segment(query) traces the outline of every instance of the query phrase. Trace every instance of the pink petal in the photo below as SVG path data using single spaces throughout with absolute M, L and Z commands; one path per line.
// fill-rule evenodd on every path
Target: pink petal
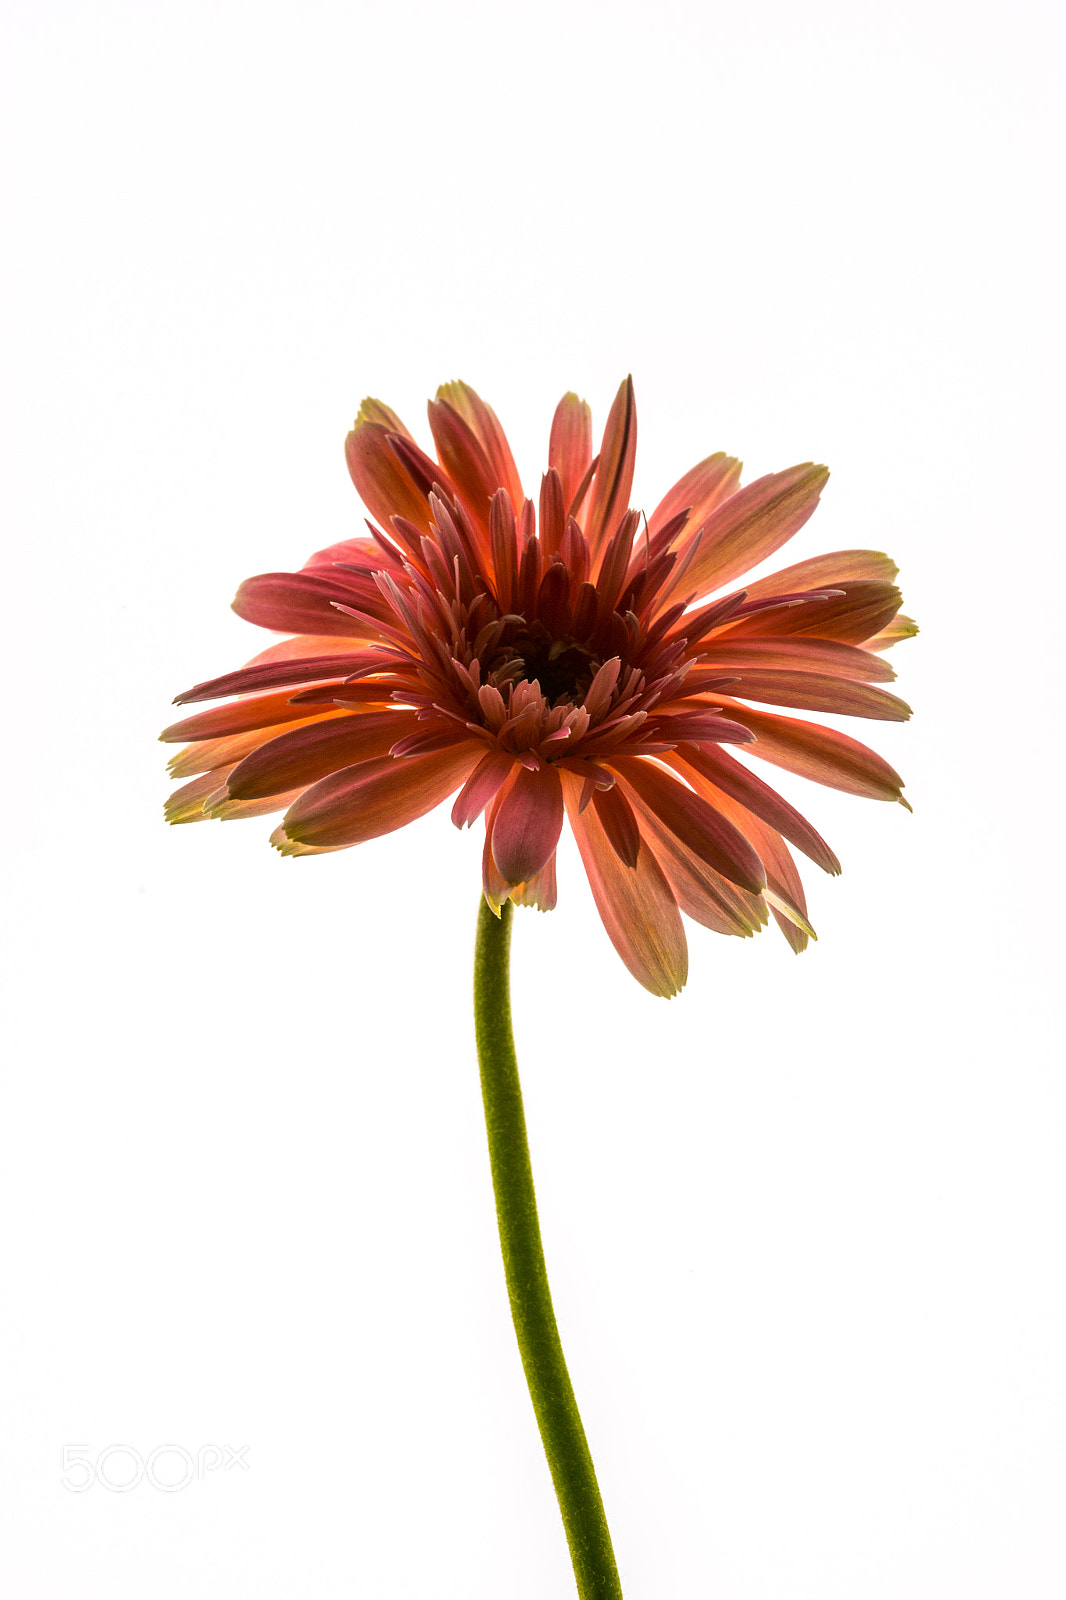
M 737 491 L 741 469 L 740 462 L 720 452 L 707 458 L 689 471 L 668 491 L 649 520 L 648 531 L 652 539 L 673 519 L 685 510 L 690 511 L 686 526 L 690 534 L 699 530 L 716 507 Z
M 204 802 L 220 785 L 230 768 L 203 773 L 173 792 L 165 802 L 164 811 L 165 820 L 173 825 L 205 820 L 206 815 L 203 809 Z
M 804 721 L 756 711 L 737 702 L 728 702 L 731 715 L 748 726 L 756 735 L 756 742 L 747 747 L 751 754 L 823 785 L 870 798 L 889 801 L 901 801 L 902 779 L 879 755 L 861 743 L 838 731 Z
M 554 852 L 541 871 L 527 882 L 516 887 L 511 892 L 510 897 L 515 904 L 533 907 L 541 911 L 554 910 L 557 900 L 556 856 Z
M 760 818 L 793 843 L 828 873 L 835 875 L 841 871 L 839 860 L 811 824 L 768 785 L 718 746 L 699 749 L 691 745 L 682 745 L 668 760 L 698 791 L 706 779 L 743 806 L 746 812 Z M 746 819 L 740 825 L 743 832 L 749 832 Z
M 247 668 L 278 662 L 360 651 L 363 643 L 355 638 L 347 640 L 318 634 L 300 634 L 293 638 L 278 641 L 257 654 L 245 664 Z
M 469 385 L 462 382 L 454 382 L 440 386 L 435 400 L 449 405 L 473 433 L 490 465 L 493 482 L 490 495 L 500 486 L 506 489 L 513 505 L 520 505 L 525 497 L 507 438 L 494 412 Z
M 777 922 L 794 951 L 800 953 L 815 934 L 807 918 L 807 908 L 802 882 L 792 857 L 779 833 L 730 797 L 727 793 L 698 776 L 695 780 L 701 793 L 748 837 L 763 862 L 767 879 L 764 895 Z
M 279 632 L 313 633 L 321 635 L 344 635 L 365 640 L 377 637 L 372 621 L 359 621 L 337 609 L 337 602 L 350 606 L 354 603 L 353 589 L 331 577 L 327 578 L 317 573 L 264 573 L 245 580 L 238 589 L 231 608 L 243 619 Z
M 753 615 L 738 615 L 739 620 L 727 623 L 715 639 L 715 643 L 753 636 L 804 636 L 860 645 L 891 622 L 901 603 L 900 591 L 889 583 L 849 581 L 837 594 L 821 595 L 772 610 L 763 610 Z
M 699 924 L 721 934 L 749 937 L 767 922 L 767 908 L 761 896 L 743 890 L 717 873 L 665 826 L 654 810 L 643 802 L 634 790 L 627 790 L 639 817 L 644 844 L 650 840 L 681 910 Z
M 494 798 L 515 768 L 515 757 L 508 752 L 492 749 L 485 754 L 456 798 L 451 815 L 451 820 L 456 827 L 470 826 Z
M 633 868 L 637 865 L 640 846 L 640 829 L 632 807 L 616 783 L 610 790 L 593 790 L 592 801 L 598 818 L 613 849 L 626 867 Z
M 901 614 L 897 614 L 890 623 L 875 635 L 866 639 L 861 646 L 866 651 L 882 651 L 903 640 L 916 636 L 920 631 L 918 625 L 912 619 Z
M 833 640 L 800 636 L 742 637 L 720 636 L 709 641 L 700 651 L 701 668 L 709 670 L 744 668 L 816 672 L 861 682 L 892 682 L 896 675 L 888 663 L 872 658 L 868 646 L 858 647 Z M 686 693 L 693 692 L 693 673 L 685 682 Z
M 811 672 L 740 670 L 730 693 L 739 698 L 794 708 L 889 721 L 907 721 L 912 709 L 899 698 L 875 686 Z
M 322 713 L 320 705 L 312 704 L 303 708 L 293 705 L 287 692 L 276 694 L 256 696 L 205 711 L 171 725 L 159 736 L 162 742 L 194 742 L 264 729 L 316 717 Z
M 584 530 L 594 561 L 601 547 L 614 532 L 619 521 L 628 508 L 633 476 L 637 434 L 637 423 L 632 378 L 628 377 L 620 387 L 608 417 L 591 492 Z
M 580 812 L 581 781 L 568 773 L 561 774 L 566 808 L 599 914 L 614 947 L 633 976 L 653 994 L 669 998 L 684 986 L 688 970 L 687 941 L 672 889 L 649 844 L 643 841 L 635 868 L 625 867 L 613 848 L 593 808 Z
M 814 589 L 839 587 L 856 581 L 872 581 L 892 583 L 898 574 L 897 565 L 884 553 L 866 550 L 845 550 L 825 554 L 802 561 L 756 581 L 746 586 L 749 598 L 754 599 L 775 594 Z
M 446 401 L 436 400 L 428 403 L 429 422 L 439 458 L 470 514 L 482 530 L 488 530 L 489 507 L 494 495 L 502 486 L 492 463 L 471 427 Z
M 402 736 L 416 726 L 415 712 L 396 709 L 383 712 L 344 714 L 308 725 L 303 724 L 266 742 L 243 759 L 227 780 L 227 791 L 232 799 L 257 799 L 315 783 L 332 773 L 384 755 Z
M 380 654 L 366 651 L 350 651 L 343 654 L 322 655 L 250 666 L 199 684 L 175 698 L 175 704 L 253 693 L 260 690 L 310 684 L 322 681 L 335 680 L 339 683 L 363 666 L 383 668 L 386 664 Z
M 399 759 L 388 756 L 366 761 L 332 774 L 303 793 L 289 811 L 271 839 L 283 854 L 303 854 L 309 849 L 348 847 L 396 830 L 432 810 L 462 784 L 483 753 L 484 746 L 478 741 L 464 741 L 448 751 Z
M 564 813 L 562 791 L 558 774 L 551 765 L 543 764 L 536 771 L 520 765 L 510 787 L 504 796 L 494 821 L 491 834 L 492 853 L 500 873 L 509 884 L 525 883 L 541 870 L 555 850 L 561 833 Z
M 700 859 L 730 881 L 756 895 L 760 893 L 765 881 L 762 863 L 746 837 L 718 811 L 676 778 L 643 758 L 615 757 L 610 764 L 659 818 L 663 825 Z
M 285 723 L 194 742 L 172 756 L 168 763 L 168 772 L 175 778 L 187 777 L 196 772 L 204 772 L 234 765 L 282 732 L 306 726 L 306 720 L 295 717 Z M 334 707 L 324 710 L 312 707 L 314 723 L 336 720 L 341 714 Z
M 793 536 L 812 514 L 829 475 L 827 468 L 806 463 L 783 472 L 768 475 L 737 491 L 709 516 L 700 534 L 694 532 L 692 538 L 700 537 L 699 550 L 685 578 L 685 590 L 695 597 L 724 586 L 756 565 Z
M 558 405 L 552 423 L 549 447 L 549 466 L 555 469 L 561 479 L 563 512 L 580 518 L 581 507 L 573 505 L 575 495 L 590 465 L 592 458 L 592 434 L 591 411 L 587 404 L 572 392 L 565 395 Z
M 370 513 L 387 531 L 394 515 L 403 516 L 425 533 L 429 532 L 431 520 L 428 495 L 388 441 L 402 436 L 386 424 L 367 419 L 365 404 L 346 440 L 345 453 L 350 474 L 360 497 Z M 437 478 L 446 490 L 450 488 L 442 467 Z

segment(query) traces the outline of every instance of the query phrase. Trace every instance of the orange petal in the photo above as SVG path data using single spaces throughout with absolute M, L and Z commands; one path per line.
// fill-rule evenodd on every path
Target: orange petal
M 561 832 L 564 815 L 562 793 L 559 776 L 552 766 L 545 764 L 534 770 L 519 766 L 495 816 L 491 832 L 491 848 L 497 867 L 508 884 L 513 885 L 526 882 L 540 872 L 555 851 Z
M 404 429 L 403 436 L 386 424 L 371 419 L 366 402 L 345 442 L 345 455 L 350 474 L 362 501 L 372 515 L 388 531 L 393 515 L 401 515 L 425 533 L 429 532 L 431 518 L 428 497 L 389 442 L 390 437 L 411 439 Z M 446 489 L 444 470 L 439 469 L 439 480 Z
M 885 553 L 856 549 L 828 553 L 802 561 L 745 586 L 750 600 L 774 594 L 796 592 L 808 589 L 831 588 L 858 581 L 874 581 L 892 583 L 898 574 L 898 567 Z
M 791 538 L 812 514 L 829 475 L 827 468 L 807 463 L 779 473 L 768 475 L 737 491 L 714 511 L 704 524 L 701 536 L 694 531 L 691 538 L 701 537 L 698 551 L 685 577 L 684 589 L 695 597 L 722 587 L 753 567 Z
M 283 855 L 299 855 L 315 849 L 347 847 L 389 833 L 426 814 L 462 784 L 484 751 L 482 742 L 465 741 L 445 751 L 399 759 L 387 756 L 361 763 L 331 775 L 304 792 L 287 813 L 271 840 Z
M 736 681 L 730 685 L 731 694 L 739 698 L 799 709 L 813 710 L 831 714 L 863 717 L 877 720 L 907 721 L 912 710 L 902 699 L 874 686 L 819 673 L 799 671 L 764 671 L 743 669 L 736 674 Z
M 800 600 L 729 622 L 715 636 L 715 642 L 751 637 L 790 636 L 819 637 L 859 646 L 889 624 L 901 603 L 900 591 L 891 584 L 877 581 L 849 581 L 835 586 L 840 592 L 820 597 Z
M 690 512 L 686 527 L 689 534 L 699 530 L 716 507 L 737 491 L 742 463 L 720 452 L 707 458 L 689 471 L 668 491 L 649 520 L 648 529 L 652 538 L 674 518 L 684 511 Z
M 416 712 L 396 709 L 380 712 L 343 714 L 310 724 L 302 724 L 263 743 L 242 760 L 226 782 L 230 798 L 241 800 L 258 799 L 314 784 L 331 773 L 383 755 L 416 725 Z
M 617 393 L 607 420 L 597 466 L 590 493 L 589 510 L 583 527 L 594 561 L 601 547 L 614 532 L 622 516 L 628 509 L 633 477 L 637 434 L 637 423 L 632 379 L 628 376 Z
M 599 914 L 613 945 L 630 972 L 652 994 L 670 998 L 685 985 L 688 967 L 687 943 L 675 896 L 647 840 L 643 841 L 635 868 L 625 867 L 612 846 L 592 806 L 580 812 L 582 782 L 570 773 L 561 773 L 566 809 Z
M 549 446 L 549 466 L 555 469 L 561 479 L 563 512 L 574 516 L 580 521 L 581 506 L 573 506 L 574 497 L 592 461 L 592 422 L 590 406 L 571 391 L 562 398 L 553 417 Z
M 889 801 L 901 801 L 902 779 L 877 753 L 843 733 L 816 724 L 757 711 L 721 696 L 733 717 L 750 728 L 756 737 L 755 742 L 745 748 L 753 755 L 826 786 L 865 797 Z
M 762 864 L 746 837 L 718 811 L 676 778 L 644 758 L 616 757 L 609 763 L 655 813 L 665 827 L 706 864 L 730 881 L 753 894 L 759 894 L 765 881 Z
M 761 895 L 751 894 L 725 879 L 689 848 L 664 825 L 656 812 L 619 778 L 619 783 L 624 786 L 639 817 L 644 846 L 650 840 L 681 910 L 699 924 L 721 934 L 749 937 L 765 925 L 768 916 L 767 907 Z
M 519 506 L 525 498 L 520 479 L 507 438 L 494 412 L 468 384 L 460 381 L 440 386 L 435 399 L 451 407 L 473 433 L 490 465 L 494 482 L 489 491 L 489 498 L 498 486 L 506 489 L 514 505 Z
M 719 747 L 683 745 L 666 759 L 697 789 L 701 789 L 703 780 L 710 782 L 741 805 L 748 814 L 760 818 L 795 845 L 824 870 L 834 876 L 842 871 L 838 858 L 808 821 L 764 781 Z M 748 835 L 748 822 L 746 817 L 740 829 Z
M 869 646 L 858 647 L 832 640 L 792 635 L 763 638 L 728 635 L 720 635 L 709 640 L 700 652 L 700 671 L 735 668 L 812 671 L 861 682 L 892 682 L 896 675 L 888 663 L 871 658 Z M 694 674 L 690 674 L 686 681 L 686 691 L 691 694 Z

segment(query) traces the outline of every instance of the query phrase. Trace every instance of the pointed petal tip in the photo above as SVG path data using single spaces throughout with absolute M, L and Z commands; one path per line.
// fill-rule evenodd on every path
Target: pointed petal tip
M 898 797 L 898 803 L 909 813 L 913 814 L 913 808 L 905 797 L 901 793 Z

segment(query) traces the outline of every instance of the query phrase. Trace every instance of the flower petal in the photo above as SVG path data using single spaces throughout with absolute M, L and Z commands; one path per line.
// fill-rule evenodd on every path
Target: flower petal
M 745 586 L 749 599 L 810 589 L 833 588 L 860 581 L 872 581 L 892 583 L 898 574 L 898 566 L 883 552 L 856 549 L 828 553 L 799 562 Z
M 644 846 L 650 841 L 681 910 L 699 924 L 721 934 L 748 937 L 757 932 L 768 921 L 768 910 L 763 898 L 740 888 L 717 873 L 665 826 L 654 810 L 643 802 L 634 790 L 627 790 L 639 818 Z
M 690 513 L 685 527 L 690 534 L 699 530 L 716 507 L 737 491 L 742 463 L 721 451 L 702 461 L 686 473 L 665 495 L 649 519 L 648 529 L 651 539 L 684 510 Z
M 814 590 L 813 597 L 730 620 L 715 637 L 715 643 L 751 636 L 795 636 L 820 637 L 860 646 L 890 623 L 901 603 L 900 591 L 891 584 L 871 581 L 849 582 L 836 586 L 839 592 L 827 595 Z
M 515 904 L 532 907 L 542 911 L 548 911 L 554 909 L 557 902 L 557 887 L 556 856 L 554 852 L 541 871 L 526 883 L 514 887 L 511 891 L 510 897 Z
M 528 881 L 542 869 L 555 850 L 561 833 L 564 814 L 562 792 L 559 775 L 551 765 L 543 764 L 534 771 L 520 765 L 496 815 L 491 832 L 492 855 L 503 878 L 511 885 Z
M 599 820 L 609 841 L 622 863 L 629 868 L 636 867 L 640 846 L 640 829 L 632 807 L 616 783 L 609 790 L 593 790 L 592 801 Z
M 699 791 L 705 779 L 741 804 L 748 813 L 760 818 L 799 848 L 826 872 L 836 876 L 841 870 L 838 858 L 809 822 L 767 784 L 718 746 L 699 748 L 692 745 L 682 745 L 667 760 Z M 741 825 L 742 832 L 748 832 L 746 819 Z
M 343 654 L 322 655 L 250 666 L 201 683 L 175 697 L 175 704 L 184 704 L 202 700 L 249 694 L 261 690 L 317 684 L 330 681 L 341 683 L 361 667 L 375 667 L 382 669 L 386 664 L 380 654 L 367 651 L 350 651 Z
M 520 506 L 525 498 L 520 479 L 506 435 L 493 411 L 468 384 L 458 381 L 442 385 L 437 392 L 437 402 L 446 404 L 453 410 L 472 432 L 490 464 L 493 482 L 489 491 L 489 499 L 498 487 L 506 488 L 513 505 Z
M 685 985 L 688 967 L 687 942 L 674 893 L 647 840 L 643 840 L 636 866 L 630 869 L 621 862 L 592 806 L 580 812 L 581 781 L 567 772 L 561 774 L 567 812 L 601 920 L 617 952 L 633 976 L 653 994 L 669 998 Z
M 844 734 L 817 724 L 757 711 L 721 696 L 728 704 L 731 715 L 751 729 L 757 740 L 746 749 L 753 755 L 826 786 L 869 798 L 890 801 L 901 801 L 902 779 L 876 752 Z
M 240 762 L 227 781 L 229 798 L 243 800 L 257 799 L 313 784 L 327 775 L 386 754 L 392 746 L 418 725 L 415 712 L 392 709 L 383 712 L 345 713 L 309 725 L 303 724 L 263 743 Z
M 628 376 L 619 389 L 608 417 L 591 491 L 584 532 L 590 548 L 594 564 L 601 547 L 613 533 L 622 516 L 628 509 L 633 477 L 637 434 L 637 423 L 632 379 Z
M 901 699 L 875 686 L 812 672 L 740 670 L 730 688 L 731 694 L 739 698 L 800 709 L 898 722 L 908 720 L 912 709 Z
M 515 767 L 515 757 L 509 752 L 493 749 L 488 751 L 474 769 L 463 788 L 457 796 L 452 809 L 451 820 L 456 827 L 470 826 L 497 794 Z
M 755 566 L 792 537 L 812 514 L 829 475 L 826 467 L 806 463 L 788 470 L 763 477 L 741 489 L 714 510 L 700 532 L 694 531 L 690 537 L 700 539 L 699 548 L 685 579 L 685 590 L 694 597 L 722 587 Z
M 431 517 L 427 494 L 389 442 L 392 438 L 403 438 L 410 443 L 410 435 L 374 419 L 373 402 L 365 402 L 345 443 L 345 455 L 350 474 L 361 499 L 373 517 L 388 531 L 392 516 L 401 515 L 425 533 L 429 532 Z M 450 487 L 441 467 L 438 480 L 446 490 Z
M 271 840 L 283 854 L 302 854 L 308 849 L 347 847 L 389 833 L 426 814 L 463 783 L 485 748 L 480 741 L 463 741 L 447 751 L 398 759 L 388 756 L 364 762 L 332 774 L 303 793 L 288 812 Z
M 704 862 L 730 881 L 756 895 L 760 893 L 765 881 L 762 863 L 746 837 L 717 810 L 675 777 L 647 760 L 630 757 L 613 757 L 610 764 L 660 819 L 663 825 Z
M 565 395 L 559 403 L 552 421 L 548 456 L 549 466 L 555 469 L 561 479 L 563 512 L 580 519 L 581 507 L 573 505 L 574 497 L 592 461 L 592 423 L 590 406 L 571 391 Z
M 700 651 L 700 670 L 742 668 L 816 672 L 860 682 L 892 682 L 896 675 L 888 663 L 872 658 L 868 646 L 859 647 L 829 639 L 793 635 L 789 636 L 751 637 L 719 636 L 708 641 Z M 686 691 L 692 693 L 692 674 L 686 681 Z
M 231 607 L 244 620 L 280 632 L 313 633 L 320 635 L 344 635 L 364 640 L 376 637 L 372 625 L 337 609 L 337 603 L 352 606 L 356 601 L 351 587 L 317 572 L 267 573 L 248 578 L 240 585 Z M 360 609 L 373 611 L 375 607 L 364 602 Z

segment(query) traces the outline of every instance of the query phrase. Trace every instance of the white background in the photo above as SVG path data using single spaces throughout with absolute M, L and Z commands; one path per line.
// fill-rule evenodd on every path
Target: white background
M 744 455 L 749 477 L 814 457 L 834 470 L 819 513 L 777 563 L 849 545 L 890 549 L 923 634 L 894 653 L 911 725 L 850 725 L 904 771 L 915 814 L 781 779 L 845 862 L 840 880 L 803 868 L 820 942 L 797 960 L 774 930 L 744 942 L 692 928 L 690 986 L 670 1004 L 640 991 L 607 944 L 572 850 L 563 854 L 559 910 L 516 915 L 515 1022 L 557 1309 L 631 1600 L 1058 1600 L 1066 1590 L 1062 1075 L 1051 996 L 1061 920 L 1061 173 L 1062 35 L 1050 4 L 613 5 L 138 4 L 7 4 L 2 92 L 9 240 L 5 269 L 6 873 L 12 881 L 0 1194 L 5 1589 L 20 1600 L 489 1600 L 570 1596 L 569 1565 L 510 1333 L 480 1119 L 468 996 L 481 841 L 437 816 L 357 851 L 293 862 L 268 849 L 269 820 L 164 829 L 162 728 L 177 690 L 240 664 L 269 640 L 227 610 L 237 582 L 360 530 L 341 444 L 363 394 L 385 397 L 425 441 L 424 401 L 440 381 L 464 376 L 496 407 L 535 489 L 557 397 L 575 387 L 602 423 L 619 380 L 633 371 L 641 426 L 634 502 L 649 509 L 680 473 L 715 448 Z M 166 1445 L 248 1448 L 181 1492 L 65 1488 L 62 1448 Z

